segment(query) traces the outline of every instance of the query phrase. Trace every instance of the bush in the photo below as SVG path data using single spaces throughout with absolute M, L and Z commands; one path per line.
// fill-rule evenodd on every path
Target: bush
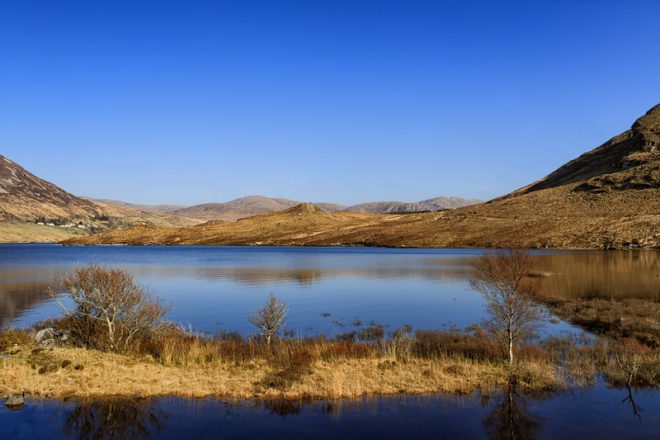
M 273 338 L 280 330 L 283 326 L 286 319 L 287 309 L 285 304 L 277 300 L 277 298 L 271 293 L 266 306 L 256 312 L 250 319 L 251 323 L 258 328 L 259 334 L 266 343 L 269 347 Z
M 64 309 L 71 328 L 72 338 L 80 344 L 87 347 L 115 351 L 125 351 L 136 341 L 141 338 L 150 337 L 166 312 L 166 308 L 148 294 L 143 287 L 135 283 L 131 275 L 117 269 L 108 269 L 95 265 L 77 268 L 72 275 L 66 278 L 63 283 L 67 295 L 73 302 L 75 306 L 72 311 L 60 303 Z
M 501 356 L 502 352 L 496 341 L 481 332 L 472 335 L 464 333 L 418 330 L 415 334 L 415 340 L 412 348 L 412 352 L 415 356 L 423 358 L 436 358 L 444 356 L 453 356 L 457 355 L 476 360 L 496 360 Z

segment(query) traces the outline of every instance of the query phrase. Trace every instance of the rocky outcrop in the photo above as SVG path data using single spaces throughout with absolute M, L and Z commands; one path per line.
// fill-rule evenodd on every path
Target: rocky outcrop
M 618 191 L 660 188 L 660 105 L 657 105 L 633 123 L 631 129 L 611 139 L 604 144 L 561 167 L 543 179 L 521 190 L 525 192 L 530 192 L 557 187 L 569 184 L 575 184 L 573 189 L 578 192 L 587 192 L 600 193 L 608 191 Z

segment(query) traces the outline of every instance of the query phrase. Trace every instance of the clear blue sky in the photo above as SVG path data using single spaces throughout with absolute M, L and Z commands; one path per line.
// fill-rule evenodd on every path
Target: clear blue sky
M 64 1 L 14 1 L 0 2 L 0 152 L 39 175 L 76 194 L 146 203 L 195 203 L 225 200 L 252 193 L 306 200 L 351 203 L 373 200 L 417 200 L 438 195 L 490 198 L 529 183 L 630 126 L 634 119 L 660 101 L 660 1 L 563 0 L 506 2 L 484 1 L 313 1 Z

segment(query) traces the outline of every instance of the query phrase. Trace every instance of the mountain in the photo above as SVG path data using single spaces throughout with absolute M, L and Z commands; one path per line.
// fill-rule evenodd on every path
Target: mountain
M 300 201 L 281 198 L 272 198 L 256 195 L 252 195 L 221 203 L 207 203 L 170 211 L 174 214 L 204 220 L 227 220 L 232 221 L 264 213 L 280 211 L 304 203 Z M 348 207 L 339 204 L 323 202 L 315 202 L 314 205 L 327 212 L 333 212 L 344 211 L 370 213 L 399 213 L 433 211 L 458 207 L 481 202 L 477 200 L 469 200 L 452 197 L 439 197 L 416 203 L 396 202 L 377 202 L 365 203 Z
M 0 221 L 35 221 L 40 218 L 49 219 L 65 219 L 72 222 L 91 219 L 103 214 L 98 205 L 88 200 L 74 196 L 53 184 L 38 177 L 29 172 L 19 165 L 0 155 Z
M 349 206 L 345 211 L 377 214 L 404 213 L 429 211 L 424 206 L 419 203 L 411 203 L 396 201 L 384 201 L 380 202 L 370 202 Z
M 172 211 L 173 214 L 193 218 L 204 220 L 225 220 L 232 221 L 260 214 L 279 211 L 301 204 L 303 202 L 280 198 L 273 198 L 257 195 L 253 195 L 236 199 L 222 203 L 206 203 Z M 321 202 L 314 204 L 325 211 L 333 212 L 342 210 L 346 207 L 338 204 Z
M 236 199 L 222 203 L 209 203 L 197 205 L 174 211 L 175 214 L 204 220 L 211 220 L 215 219 L 228 220 L 233 220 L 267 212 L 280 211 L 296 205 L 300 203 L 295 201 L 281 198 L 272 198 L 256 195 Z
M 186 205 L 168 204 L 149 205 L 147 204 L 137 204 L 108 199 L 96 199 L 88 197 L 84 197 L 87 199 L 105 204 L 114 205 L 139 211 L 160 214 L 172 214 L 174 211 L 181 210 L 188 207 Z
M 380 202 L 369 202 L 350 206 L 345 210 L 350 212 L 379 213 L 407 213 L 433 211 L 439 211 L 448 209 L 452 209 L 482 203 L 482 200 L 472 199 L 464 199 L 456 197 L 437 197 L 431 199 L 415 202 L 386 201 Z
M 0 155 L 0 242 L 45 241 L 58 241 L 70 237 L 119 226 L 129 226 L 141 223 L 147 223 L 157 226 L 184 226 L 196 224 L 196 220 L 173 215 L 148 212 L 76 196 L 49 182 L 36 176 L 6 157 Z
M 417 202 L 421 205 L 428 211 L 437 211 L 449 209 L 453 209 L 468 206 L 479 204 L 485 201 L 478 199 L 468 199 L 452 197 L 441 196 Z
M 635 121 L 630 129 L 558 169 L 542 179 L 502 197 L 481 204 L 437 212 L 386 215 L 345 212 L 330 213 L 313 206 L 305 205 L 279 212 L 254 216 L 235 222 L 212 222 L 192 228 L 132 228 L 109 231 L 95 236 L 69 240 L 67 244 L 144 244 L 148 243 L 171 244 L 334 245 L 400 246 L 405 247 L 481 247 L 584 248 L 660 248 L 660 104 Z

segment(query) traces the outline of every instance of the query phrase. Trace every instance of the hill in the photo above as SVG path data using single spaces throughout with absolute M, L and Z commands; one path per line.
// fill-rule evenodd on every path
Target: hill
M 267 212 L 280 211 L 296 205 L 300 203 L 295 201 L 281 198 L 272 198 L 256 195 L 236 199 L 222 203 L 209 203 L 192 206 L 174 211 L 175 214 L 183 216 L 205 220 L 221 219 L 222 220 L 233 220 Z
M 88 197 L 84 197 L 90 200 L 110 205 L 114 205 L 139 211 L 161 214 L 170 214 L 175 211 L 187 208 L 185 205 L 169 204 L 147 205 L 149 204 L 135 204 L 122 201 L 107 199 L 96 199 Z
M 473 205 L 484 202 L 482 200 L 472 199 L 464 199 L 456 197 L 444 197 L 443 196 L 416 202 L 387 201 L 379 202 L 370 202 L 349 206 L 345 211 L 356 212 L 360 212 L 377 214 L 392 213 L 410 213 L 417 212 L 438 211 Z
M 0 221 L 35 221 L 40 218 L 55 219 L 65 219 L 72 221 L 87 220 L 102 215 L 102 212 L 95 203 L 75 196 L 67 192 L 53 184 L 37 177 L 9 159 L 0 155 Z
M 71 236 L 78 236 L 118 226 L 129 226 L 140 223 L 148 223 L 157 226 L 180 226 L 196 224 L 197 221 L 177 216 L 151 213 L 76 196 L 49 182 L 34 175 L 21 166 L 0 154 L 0 242 L 30 242 L 59 241 Z
M 212 220 L 216 219 L 233 221 L 255 215 L 283 210 L 304 203 L 300 201 L 281 198 L 273 198 L 256 195 L 252 195 L 221 203 L 207 203 L 170 211 L 172 214 L 204 220 Z M 400 213 L 434 211 L 465 206 L 481 202 L 477 200 L 469 200 L 452 197 L 438 197 L 433 199 L 413 203 L 401 202 L 372 202 L 349 206 L 325 202 L 314 202 L 314 205 L 328 212 L 335 212 L 344 211 L 370 213 Z
M 660 106 L 656 106 L 635 122 L 630 129 L 567 164 L 540 180 L 500 198 L 477 205 L 459 208 L 449 211 L 400 215 L 367 214 L 348 212 L 329 213 L 311 205 L 302 205 L 279 212 L 254 216 L 234 223 L 214 222 L 190 228 L 133 228 L 110 231 L 91 237 L 70 239 L 67 244 L 152 244 L 345 245 L 439 247 L 493 247 L 616 248 L 627 247 L 660 248 Z

